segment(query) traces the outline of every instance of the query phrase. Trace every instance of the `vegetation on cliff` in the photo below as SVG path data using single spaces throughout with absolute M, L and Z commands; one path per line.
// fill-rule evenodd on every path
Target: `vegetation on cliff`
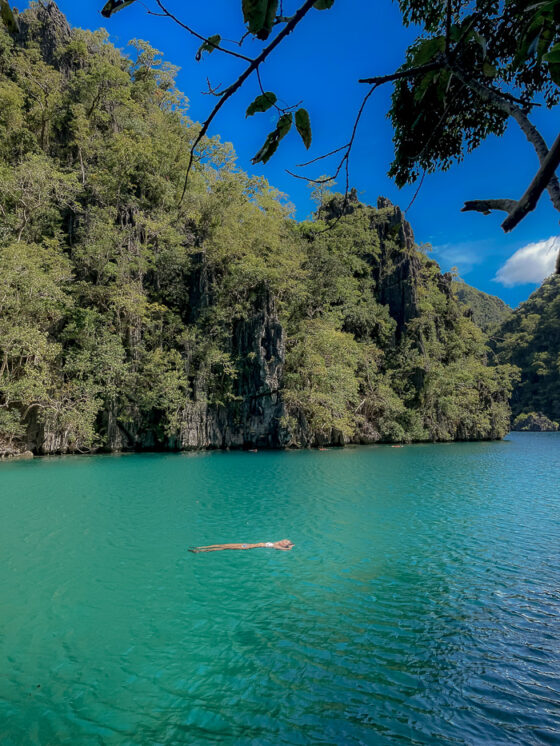
M 535 291 L 526 302 L 522 303 L 494 334 L 492 343 L 496 353 L 496 362 L 516 365 L 521 371 L 520 380 L 514 391 L 511 402 L 513 415 L 541 413 L 554 422 L 560 421 L 560 276 L 554 275 L 544 281 L 542 286 Z
M 145 42 L 134 42 L 131 60 L 112 47 L 103 31 L 70 30 L 60 15 L 54 20 L 37 4 L 21 16 L 18 38 L 0 29 L 0 450 L 81 451 L 99 447 L 173 447 L 393 440 L 436 440 L 501 437 L 508 429 L 512 366 L 487 367 L 484 336 L 458 305 L 448 276 L 414 244 L 412 232 L 398 208 L 381 199 L 377 209 L 335 196 L 325 197 L 314 221 L 296 224 L 283 197 L 261 179 L 251 178 L 236 168 L 232 146 L 207 138 L 184 199 L 180 201 L 190 144 L 200 128 L 186 117 L 186 100 L 174 85 L 174 70 Z M 324 231 L 326 217 L 340 218 L 332 230 Z
M 555 432 L 560 429 L 560 425 L 556 422 L 554 422 L 541 413 L 531 412 L 525 414 L 521 414 L 516 417 L 512 425 L 512 430 L 516 431 L 547 432 Z
M 462 281 L 455 281 L 454 288 L 457 297 L 461 305 L 469 309 L 473 321 L 478 326 L 486 333 L 492 330 L 507 319 L 512 314 L 512 309 L 506 303 L 496 296 L 490 295 L 471 286 Z

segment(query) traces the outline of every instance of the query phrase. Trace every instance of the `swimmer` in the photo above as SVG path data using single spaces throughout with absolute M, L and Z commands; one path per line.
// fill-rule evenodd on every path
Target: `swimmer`
M 245 543 L 243 544 L 221 544 L 205 546 L 190 548 L 189 551 L 195 553 L 228 550 L 240 550 L 260 548 L 272 548 L 277 550 L 286 551 L 291 550 L 294 545 L 290 540 L 282 540 L 275 542 L 263 542 L 252 544 Z

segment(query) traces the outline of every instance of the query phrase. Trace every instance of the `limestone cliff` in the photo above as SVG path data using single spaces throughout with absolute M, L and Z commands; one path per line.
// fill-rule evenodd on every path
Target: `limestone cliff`
M 262 179 L 249 176 L 234 166 L 230 149 L 214 137 L 205 143 L 183 197 L 189 143 L 199 126 L 190 120 L 174 82 L 174 70 L 144 43 L 133 60 L 126 57 L 101 34 L 71 28 L 54 2 L 39 2 L 19 16 L 19 31 L 0 29 L 0 88 L 9 114 L 0 121 L 0 454 L 215 448 L 274 448 L 333 444 L 493 438 L 503 435 L 509 422 L 507 373 L 487 367 L 483 337 L 462 311 L 451 288 L 451 279 L 415 244 L 413 232 L 400 208 L 381 196 L 375 208 L 360 202 L 354 189 L 347 195 L 325 195 L 313 221 L 296 224 L 281 197 Z

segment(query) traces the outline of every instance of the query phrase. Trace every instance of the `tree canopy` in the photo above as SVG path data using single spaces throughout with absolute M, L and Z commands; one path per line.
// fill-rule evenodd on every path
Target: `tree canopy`
M 535 105 L 552 109 L 558 105 L 560 78 L 560 0 L 506 0 L 499 2 L 492 0 L 399 0 L 403 24 L 416 24 L 421 30 L 398 70 L 360 80 L 367 90 L 348 141 L 328 154 L 319 154 L 304 167 L 328 157 L 336 159 L 330 176 L 322 177 L 303 171 L 294 175 L 316 182 L 334 181 L 343 171 L 348 195 L 350 180 L 350 157 L 361 117 L 368 100 L 378 86 L 393 82 L 394 90 L 390 116 L 394 127 L 395 155 L 389 172 L 399 186 L 414 182 L 424 174 L 447 168 L 477 147 L 490 134 L 501 136 L 510 117 L 518 124 L 536 155 L 539 165 L 524 194 L 501 197 L 486 196 L 466 201 L 463 210 L 474 210 L 486 214 L 496 209 L 508 213 L 501 227 L 510 232 L 536 205 L 546 190 L 556 210 L 560 211 L 560 186 L 556 174 L 560 159 L 560 133 L 550 148 L 530 118 Z M 191 145 L 182 198 L 190 172 L 200 156 L 206 134 L 223 107 L 253 74 L 257 77 L 261 92 L 247 110 L 248 117 L 275 108 L 279 119 L 252 160 L 265 163 L 277 152 L 283 138 L 294 128 L 308 149 L 312 141 L 312 116 L 303 106 L 282 107 L 279 93 L 267 90 L 261 74 L 262 64 L 310 13 L 332 9 L 336 0 L 307 0 L 298 6 L 289 0 L 240 0 L 240 11 L 246 27 L 246 35 L 234 42 L 228 29 L 218 28 L 209 36 L 194 27 L 193 9 L 180 18 L 170 11 L 163 0 L 154 0 L 147 12 L 170 19 L 201 42 L 196 58 L 213 53 L 242 60 L 246 66 L 240 75 L 221 90 L 209 89 L 217 100 Z M 106 19 L 132 5 L 137 0 L 108 0 L 99 10 Z M 17 29 L 18 17 L 6 0 L 1 0 L 2 18 L 8 29 Z M 243 41 L 249 36 L 261 43 L 261 49 L 253 58 L 243 53 Z
M 329 155 L 336 159 L 332 175 L 319 180 L 308 173 L 300 177 L 318 181 L 331 181 L 344 170 L 348 194 L 351 152 L 361 115 L 369 97 L 379 85 L 394 83 L 393 102 L 389 113 L 394 126 L 395 156 L 389 173 L 399 186 L 416 181 L 424 173 L 446 168 L 478 146 L 489 134 L 503 135 L 509 117 L 518 123 L 537 157 L 539 165 L 524 194 L 467 200 L 463 209 L 484 212 L 502 210 L 508 213 L 501 227 L 510 232 L 536 205 L 544 190 L 560 212 L 560 185 L 555 174 L 560 160 L 560 134 L 550 148 L 529 117 L 535 105 L 553 109 L 558 104 L 560 79 L 560 0 L 505 0 L 499 3 L 494 0 L 400 0 L 403 23 L 419 25 L 420 32 L 398 70 L 360 80 L 368 88 L 348 141 Z M 252 160 L 256 163 L 269 161 L 292 126 L 296 128 L 307 148 L 312 142 L 311 118 L 306 108 L 281 108 L 278 92 L 268 91 L 261 78 L 261 65 L 310 12 L 330 10 L 336 0 L 307 0 L 300 5 L 276 0 L 241 0 L 240 8 L 247 30 L 245 37 L 235 42 L 227 42 L 228 29 L 218 29 L 207 37 L 192 26 L 192 11 L 182 19 L 173 14 L 162 0 L 154 0 L 156 13 L 170 18 L 200 39 L 199 60 L 207 53 L 230 54 L 245 61 L 247 66 L 238 78 L 216 93 L 217 100 L 192 147 L 189 173 L 202 138 L 228 99 L 235 94 L 252 74 L 257 75 L 262 92 L 248 108 L 248 116 L 276 107 L 278 122 Z M 108 0 L 100 11 L 107 18 L 132 4 L 135 0 Z M 250 35 L 262 43 L 261 51 L 254 58 L 243 55 L 243 40 Z

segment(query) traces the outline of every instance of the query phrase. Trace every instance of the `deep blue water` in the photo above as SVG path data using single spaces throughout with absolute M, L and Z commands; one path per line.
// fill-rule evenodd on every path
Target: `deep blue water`
M 326 451 L 99 456 L 54 458 L 0 465 L 0 740 L 1 746 L 119 744 L 374 744 L 560 744 L 560 434 L 514 434 L 497 443 L 365 447 Z M 269 541 L 283 538 L 296 542 L 292 553 L 267 550 L 190 555 L 187 546 L 232 541 Z

